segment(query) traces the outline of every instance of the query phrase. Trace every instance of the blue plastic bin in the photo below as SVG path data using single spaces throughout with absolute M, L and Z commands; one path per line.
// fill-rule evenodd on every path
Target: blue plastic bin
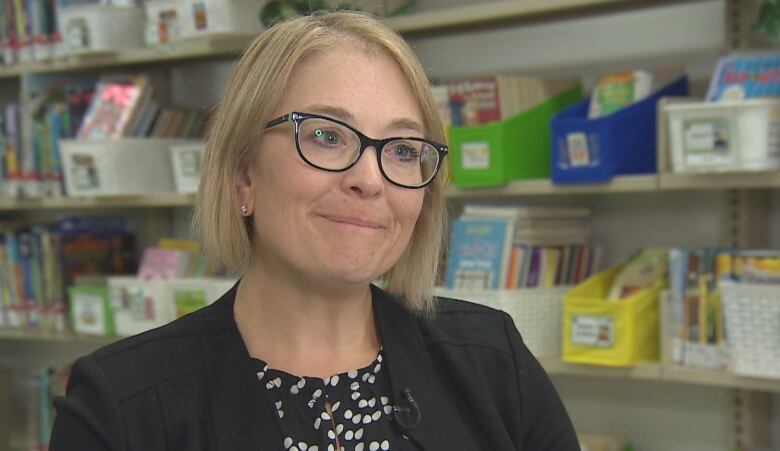
M 688 77 L 681 77 L 644 99 L 602 118 L 588 119 L 589 98 L 559 112 L 551 121 L 552 139 L 552 167 L 551 174 L 552 182 L 556 184 L 569 184 L 607 182 L 617 175 L 628 174 L 650 174 L 656 172 L 656 106 L 659 99 L 666 96 L 686 96 L 688 92 Z

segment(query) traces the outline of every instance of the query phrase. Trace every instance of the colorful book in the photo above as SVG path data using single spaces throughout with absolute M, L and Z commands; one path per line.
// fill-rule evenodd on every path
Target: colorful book
M 133 126 L 139 113 L 140 106 L 150 90 L 148 76 L 132 76 L 126 77 L 106 79 L 98 82 L 92 101 L 86 113 L 76 138 L 83 139 L 114 139 L 130 135 Z
M 512 221 L 499 219 L 461 219 L 454 221 L 452 229 L 452 237 L 448 255 L 447 273 L 445 283 L 448 288 L 467 289 L 498 289 L 503 286 L 507 272 L 512 248 L 514 229 Z

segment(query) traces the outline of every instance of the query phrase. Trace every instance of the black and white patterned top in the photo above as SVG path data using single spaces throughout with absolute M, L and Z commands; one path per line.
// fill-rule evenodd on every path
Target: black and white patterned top
M 402 442 L 409 440 L 393 427 L 393 410 L 390 399 L 390 387 L 383 366 L 382 350 L 368 367 L 334 375 L 324 379 L 313 377 L 301 377 L 270 368 L 261 360 L 255 359 L 258 379 L 268 391 L 279 420 L 278 426 L 284 438 L 283 449 L 291 451 L 382 451 L 403 449 Z M 325 405 L 330 402 L 333 419 L 328 413 Z

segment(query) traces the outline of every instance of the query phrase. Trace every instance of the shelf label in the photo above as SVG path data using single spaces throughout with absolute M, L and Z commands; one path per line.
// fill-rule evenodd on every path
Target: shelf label
M 567 142 L 567 148 L 571 167 L 582 167 L 590 165 L 590 153 L 588 147 L 588 142 L 586 134 L 581 132 L 570 133 L 566 136 Z
M 470 142 L 461 144 L 462 158 L 462 165 L 463 169 L 473 170 L 478 169 L 488 169 L 490 166 L 490 146 L 488 142 Z
M 685 120 L 683 124 L 683 148 L 687 165 L 693 166 L 730 164 L 732 159 L 731 150 L 731 133 L 729 117 L 711 117 Z
M 572 315 L 571 338 L 571 343 L 575 345 L 606 348 L 614 346 L 615 324 L 614 318 L 607 316 L 577 315 Z

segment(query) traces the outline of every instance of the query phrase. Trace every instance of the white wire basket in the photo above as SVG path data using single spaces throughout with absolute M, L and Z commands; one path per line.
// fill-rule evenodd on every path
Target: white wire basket
M 571 287 L 567 286 L 560 287 L 507 290 L 479 291 L 437 289 L 435 293 L 439 296 L 465 300 L 483 304 L 506 312 L 511 316 L 525 343 L 535 357 L 555 357 L 560 358 L 562 345 L 562 324 L 563 298 L 565 294 Z
M 726 330 L 729 347 L 730 366 L 734 374 L 746 376 L 780 379 L 780 286 L 751 284 L 720 283 L 725 316 Z

